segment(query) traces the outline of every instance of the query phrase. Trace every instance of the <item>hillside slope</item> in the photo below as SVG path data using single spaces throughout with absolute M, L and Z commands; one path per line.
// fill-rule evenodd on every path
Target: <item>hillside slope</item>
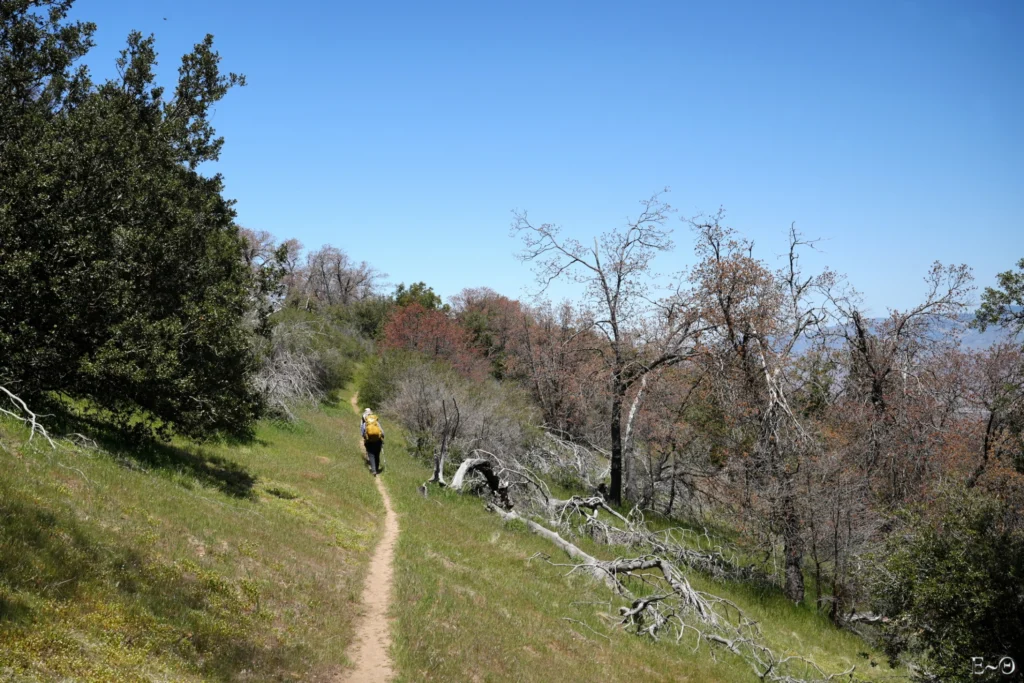
M 7 421 L 0 423 L 0 638 L 0 679 L 19 681 L 201 681 L 330 680 L 347 665 L 344 652 L 353 635 L 353 616 L 369 556 L 379 532 L 381 502 L 370 478 L 364 475 L 357 446 L 358 426 L 346 406 L 305 413 L 295 426 L 261 425 L 254 443 L 204 446 L 189 444 L 108 453 L 82 448 L 52 450 Z
M 522 524 L 507 524 L 485 509 L 482 499 L 432 487 L 425 498 L 417 489 L 431 474 L 428 467 L 408 456 L 390 431 L 384 477 L 402 524 L 396 563 L 396 657 L 402 681 L 628 681 L 758 681 L 745 663 L 718 648 L 712 654 L 705 644 L 695 650 L 693 642 L 652 641 L 622 631 L 617 626 L 617 605 L 606 590 L 567 568 L 546 563 L 568 563 L 568 558 L 548 542 L 529 533 Z M 904 680 L 904 676 L 886 666 L 884 655 L 871 650 L 858 636 L 836 629 L 826 618 L 805 607 L 792 606 L 779 592 L 713 582 L 691 573 L 694 586 L 730 599 L 761 623 L 768 644 L 777 651 L 809 657 L 831 674 L 856 667 L 854 680 Z M 589 554 L 607 558 L 632 555 L 627 549 L 597 546 L 584 540 L 576 540 Z
M 382 503 L 358 451 L 358 419 L 346 404 L 305 413 L 297 426 L 262 425 L 254 444 L 180 445 L 130 455 L 77 448 L 52 452 L 8 422 L 0 423 L 0 614 L 0 679 L 16 681 L 200 681 L 335 680 L 350 664 L 344 654 L 352 640 L 367 563 L 381 530 Z M 395 560 L 392 653 L 400 681 L 754 681 L 746 664 L 719 650 L 638 638 L 615 628 L 617 606 L 602 587 L 544 561 L 566 562 L 547 542 L 485 511 L 481 499 L 432 488 L 427 498 L 417 492 L 430 470 L 403 450 L 401 429 L 390 423 L 383 477 L 402 527 Z M 835 630 L 827 620 L 776 595 L 733 585 L 718 585 L 692 575 L 694 585 L 732 599 L 762 623 L 768 643 L 784 652 L 809 656 L 831 673 L 856 667 L 856 680 L 901 679 L 856 636 Z M 588 552 L 608 556 L 616 550 L 579 542 Z

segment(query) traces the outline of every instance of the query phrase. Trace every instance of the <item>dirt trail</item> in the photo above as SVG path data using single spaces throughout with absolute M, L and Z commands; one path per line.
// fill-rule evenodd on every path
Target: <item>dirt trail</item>
M 355 638 L 347 653 L 356 667 L 339 677 L 339 683 L 379 683 L 393 679 L 395 674 L 390 654 L 391 642 L 391 626 L 387 616 L 392 599 L 393 561 L 399 530 L 398 522 L 389 497 L 380 477 L 375 477 L 375 484 L 383 499 L 386 514 L 384 534 L 374 552 L 361 599 L 360 619 Z M 357 393 L 350 399 L 354 410 L 359 413 Z M 362 450 L 361 440 L 358 447 Z

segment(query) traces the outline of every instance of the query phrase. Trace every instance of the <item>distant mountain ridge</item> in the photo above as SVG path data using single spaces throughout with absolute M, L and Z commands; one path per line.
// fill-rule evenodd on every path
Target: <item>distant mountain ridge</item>
M 961 327 L 960 340 L 962 348 L 969 350 L 982 350 L 988 348 L 1001 341 L 1015 340 L 1019 343 L 1024 343 L 1024 334 L 1012 335 L 1010 331 L 994 325 L 989 325 L 984 332 L 969 325 L 975 320 L 975 315 L 972 313 L 959 315 L 956 323 L 948 321 L 939 326 L 935 331 L 937 337 L 948 335 L 953 332 L 954 325 Z M 796 344 L 795 351 L 800 354 L 812 346 L 805 337 Z M 869 319 L 869 324 L 874 327 L 885 321 L 885 318 L 877 317 Z M 838 339 L 835 344 L 839 344 Z
M 993 325 L 989 325 L 984 332 L 968 325 L 976 319 L 973 313 L 959 316 L 959 321 L 965 328 L 961 336 L 961 343 L 965 348 L 976 350 L 987 348 L 1000 341 L 1007 341 L 1015 338 L 1019 341 L 1024 341 L 1021 335 L 1012 335 L 1009 330 Z M 948 332 L 953 327 L 953 323 L 947 323 L 944 327 L 944 332 Z

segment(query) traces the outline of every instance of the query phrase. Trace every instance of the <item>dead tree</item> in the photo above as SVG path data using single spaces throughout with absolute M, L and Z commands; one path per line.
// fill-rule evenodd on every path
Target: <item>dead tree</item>
M 452 409 L 450 415 L 447 405 L 447 400 L 442 400 L 443 421 L 441 425 L 439 449 L 435 450 L 432 477 L 427 483 L 436 483 L 442 486 L 446 485 L 444 478 L 444 465 L 452 442 L 457 438 L 461 420 L 461 414 L 457 402 L 453 396 L 451 400 Z
M 784 547 L 785 585 L 786 595 L 796 603 L 804 599 L 802 563 L 805 550 L 801 506 L 797 496 L 796 476 L 805 458 L 816 447 L 813 439 L 791 405 L 792 383 L 789 376 L 796 344 L 814 333 L 827 318 L 821 304 L 811 295 L 830 286 L 836 277 L 828 271 L 812 276 L 804 276 L 799 266 L 799 249 L 812 244 L 791 227 L 787 264 L 775 273 L 753 255 L 753 245 L 720 224 L 721 212 L 708 221 L 691 221 L 697 237 L 697 255 L 702 259 L 690 276 L 702 299 L 705 315 L 715 323 L 717 335 L 708 341 L 705 363 L 714 384 L 724 393 L 721 404 L 734 406 L 734 421 L 749 434 L 754 458 L 737 460 L 745 490 L 740 497 L 740 507 L 756 522 L 768 521 L 772 532 L 782 537 Z M 753 510 L 750 484 L 771 502 L 768 512 Z
M 951 348 L 961 324 L 959 318 L 966 308 L 973 289 L 971 271 L 966 265 L 944 266 L 936 261 L 925 278 L 926 292 L 923 302 L 906 310 L 890 310 L 885 318 L 874 320 L 865 315 L 858 292 L 837 287 L 824 290 L 830 304 L 831 324 L 829 334 L 842 342 L 847 368 L 843 397 L 852 404 L 861 403 L 867 407 L 860 421 L 861 439 L 865 445 L 861 458 L 861 465 L 866 476 L 872 481 L 875 493 L 887 502 L 900 502 L 916 485 L 916 473 L 905 471 L 899 434 L 913 429 L 914 404 L 919 393 L 921 368 Z
M 522 235 L 525 247 L 519 258 L 536 264 L 535 273 L 542 292 L 555 280 L 566 279 L 585 284 L 587 301 L 594 314 L 588 326 L 597 331 L 604 343 L 591 351 L 603 359 L 608 375 L 610 401 L 609 431 L 611 448 L 609 497 L 616 505 L 622 501 L 624 440 L 623 427 L 623 410 L 629 390 L 648 374 L 662 367 L 682 362 L 691 357 L 700 326 L 694 312 L 678 294 L 655 301 L 650 295 L 653 279 L 651 267 L 656 254 L 673 249 L 670 232 L 665 226 L 671 208 L 657 194 L 641 202 L 642 210 L 637 218 L 628 220 L 623 228 L 609 231 L 594 239 L 592 246 L 561 236 L 559 227 L 552 224 L 533 225 L 525 212 L 516 212 L 511 231 Z
M 321 249 L 308 253 L 305 271 L 305 300 L 304 307 L 308 309 L 314 304 L 333 305 L 345 305 L 367 298 L 375 292 L 384 276 L 365 262 L 356 263 L 344 250 L 325 244 Z

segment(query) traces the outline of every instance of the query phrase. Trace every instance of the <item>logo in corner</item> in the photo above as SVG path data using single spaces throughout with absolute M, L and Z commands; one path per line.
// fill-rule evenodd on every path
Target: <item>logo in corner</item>
M 971 657 L 972 675 L 983 675 L 990 672 L 998 672 L 1006 676 L 1014 674 L 1017 670 L 1016 664 L 1013 658 L 1006 656 L 1002 656 L 996 664 L 988 664 L 983 657 Z

